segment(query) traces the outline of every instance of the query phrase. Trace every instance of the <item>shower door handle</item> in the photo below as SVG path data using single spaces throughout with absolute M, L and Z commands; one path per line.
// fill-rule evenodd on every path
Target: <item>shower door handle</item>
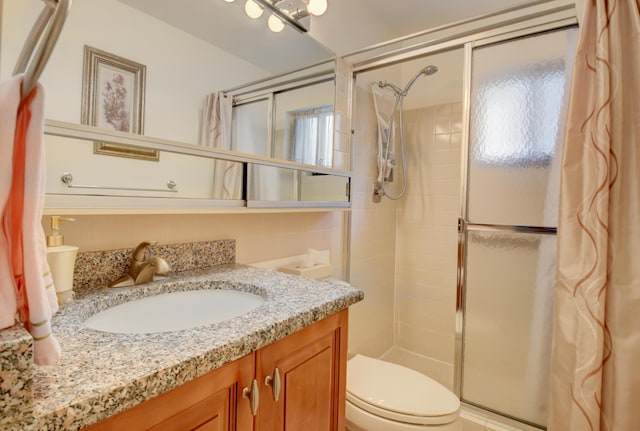
M 473 223 L 459 217 L 458 222 L 458 233 L 464 233 L 467 231 L 501 232 L 517 233 L 522 234 L 533 234 L 554 235 L 558 232 L 556 227 L 544 226 L 516 225 L 510 225 L 486 223 Z

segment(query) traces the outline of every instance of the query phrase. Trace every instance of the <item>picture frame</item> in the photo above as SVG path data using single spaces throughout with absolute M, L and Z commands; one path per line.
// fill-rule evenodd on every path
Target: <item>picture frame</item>
M 85 44 L 83 74 L 81 123 L 115 131 L 142 134 L 144 130 L 144 121 L 146 66 L 111 53 L 89 46 Z M 160 158 L 158 150 L 128 146 L 102 142 L 94 142 L 94 153 L 156 161 Z

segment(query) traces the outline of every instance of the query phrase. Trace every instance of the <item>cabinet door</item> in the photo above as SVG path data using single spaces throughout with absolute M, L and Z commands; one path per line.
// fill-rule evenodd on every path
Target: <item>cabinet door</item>
M 347 309 L 261 349 L 256 353 L 257 379 L 260 385 L 260 405 L 256 419 L 256 431 L 302 430 L 307 431 L 344 431 L 344 410 L 346 383 Z M 274 388 L 278 379 L 280 384 L 279 393 L 275 394 Z
M 86 428 L 91 431 L 114 430 L 132 430 L 175 431 L 179 430 L 218 431 L 248 431 L 253 429 L 253 419 L 248 402 L 242 399 L 243 387 L 249 387 L 253 379 L 254 355 L 251 354 L 170 391 L 146 401 L 139 405 Z

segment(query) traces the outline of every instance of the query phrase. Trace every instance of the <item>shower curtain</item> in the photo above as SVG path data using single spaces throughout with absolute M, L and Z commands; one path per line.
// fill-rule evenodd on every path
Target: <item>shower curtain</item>
M 232 110 L 232 99 L 221 92 L 208 94 L 205 100 L 202 112 L 200 140 L 200 145 L 216 148 L 231 150 Z M 214 169 L 213 199 L 242 199 L 242 164 L 223 160 L 214 160 Z
M 575 431 L 598 430 L 628 431 L 640 429 L 640 266 L 640 87 L 640 0 L 593 0 L 586 3 L 575 64 L 562 167 L 561 202 L 558 235 L 558 263 L 555 298 L 550 410 L 548 427 L 550 431 Z

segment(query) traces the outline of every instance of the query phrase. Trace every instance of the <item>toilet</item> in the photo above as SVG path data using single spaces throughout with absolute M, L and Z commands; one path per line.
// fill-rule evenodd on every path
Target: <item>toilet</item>
M 399 365 L 357 354 L 347 362 L 346 429 L 352 431 L 460 431 L 460 423 L 459 419 L 460 401 L 454 394 L 441 384 L 423 374 Z

